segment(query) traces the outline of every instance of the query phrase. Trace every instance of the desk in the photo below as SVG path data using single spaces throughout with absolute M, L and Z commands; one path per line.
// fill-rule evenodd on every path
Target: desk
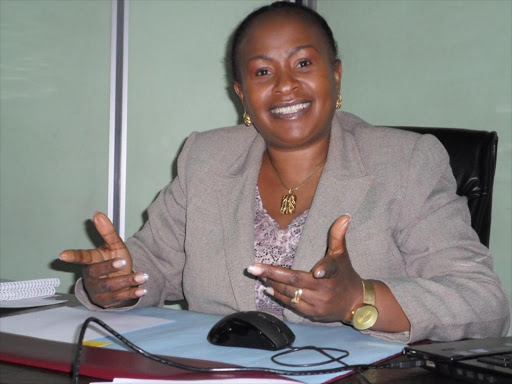
M 20 365 L 3 362 L 0 362 L 0 382 L 22 384 L 27 383 L 53 383 L 57 384 L 70 382 L 70 374 L 49 370 Z M 421 368 L 415 368 L 411 369 L 404 369 L 372 370 L 365 372 L 365 376 L 372 384 L 383 383 L 403 383 L 436 384 L 453 383 L 452 379 L 443 377 L 432 373 Z M 353 375 L 346 378 L 339 380 L 338 383 L 347 384 L 363 384 L 366 382 L 358 375 Z M 20 310 L 0 309 L 0 316 L 2 317 L 17 314 L 28 311 L 36 311 L 42 308 L 35 308 L 27 310 Z M 63 305 L 72 306 L 76 306 L 80 305 L 73 295 L 66 295 L 68 300 L 65 304 L 57 304 L 57 306 Z M 91 382 L 100 382 L 105 380 L 81 376 L 80 381 L 81 384 L 87 384 Z M 391 361 L 397 361 L 407 358 L 400 356 Z M 294 377 L 299 380 L 301 377 Z

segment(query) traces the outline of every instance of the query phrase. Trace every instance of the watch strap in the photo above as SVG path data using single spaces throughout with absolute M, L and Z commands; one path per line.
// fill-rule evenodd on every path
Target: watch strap
M 367 280 L 362 280 L 363 290 L 363 303 L 358 307 L 354 308 L 351 312 L 351 318 L 347 321 L 343 321 L 344 324 L 353 326 L 356 330 L 365 330 L 371 328 L 377 320 L 378 316 L 378 311 L 375 305 L 376 303 L 376 294 L 373 281 Z
M 362 281 L 363 289 L 363 304 L 365 304 L 375 306 L 376 304 L 376 297 L 374 285 L 372 281 L 363 279 Z

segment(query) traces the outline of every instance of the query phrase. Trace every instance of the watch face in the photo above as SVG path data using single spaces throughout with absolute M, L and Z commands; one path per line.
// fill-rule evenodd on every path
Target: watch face
M 378 316 L 378 312 L 376 307 L 370 305 L 366 305 L 359 308 L 356 312 L 353 317 L 353 326 L 358 330 L 365 330 L 371 327 L 376 323 Z

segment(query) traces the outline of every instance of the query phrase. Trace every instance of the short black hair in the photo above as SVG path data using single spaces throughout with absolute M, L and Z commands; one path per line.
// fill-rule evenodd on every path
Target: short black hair
M 298 16 L 309 22 L 320 30 L 324 35 L 333 63 L 338 59 L 338 47 L 331 29 L 324 18 L 315 11 L 310 8 L 295 3 L 287 2 L 274 2 L 272 4 L 258 8 L 249 14 L 237 27 L 233 35 L 231 44 L 230 55 L 231 73 L 235 82 L 239 82 L 241 77 L 239 65 L 240 44 L 246 36 L 247 32 L 257 19 L 264 16 L 275 14 L 285 14 Z

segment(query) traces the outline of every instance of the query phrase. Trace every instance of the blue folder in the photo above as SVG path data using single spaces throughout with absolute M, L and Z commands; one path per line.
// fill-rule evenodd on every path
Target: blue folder
M 223 317 L 193 312 L 152 307 L 132 310 L 128 314 L 163 318 L 173 320 L 172 322 L 124 333 L 123 335 L 138 346 L 153 354 L 181 357 L 222 362 L 247 367 L 261 367 L 292 370 L 303 370 L 306 368 L 290 368 L 273 363 L 270 358 L 277 352 L 271 351 L 242 348 L 215 346 L 209 343 L 206 338 L 210 328 Z M 401 352 L 405 345 L 400 343 L 394 343 L 363 334 L 347 326 L 324 326 L 302 325 L 287 323 L 296 336 L 293 347 L 308 346 L 327 347 L 347 350 L 351 354 L 342 361 L 348 365 L 358 364 L 371 364 L 388 358 Z M 288 363 L 301 364 L 325 361 L 326 357 L 313 351 L 302 351 L 283 357 L 280 361 Z M 292 378 L 307 383 L 325 383 L 348 372 L 308 376 L 288 376 Z M 95 340 L 112 342 L 107 348 L 120 349 L 124 350 L 129 349 L 113 337 L 108 337 Z M 310 369 L 326 369 L 340 367 L 340 363 L 331 363 Z M 93 311 L 90 316 L 95 316 Z

